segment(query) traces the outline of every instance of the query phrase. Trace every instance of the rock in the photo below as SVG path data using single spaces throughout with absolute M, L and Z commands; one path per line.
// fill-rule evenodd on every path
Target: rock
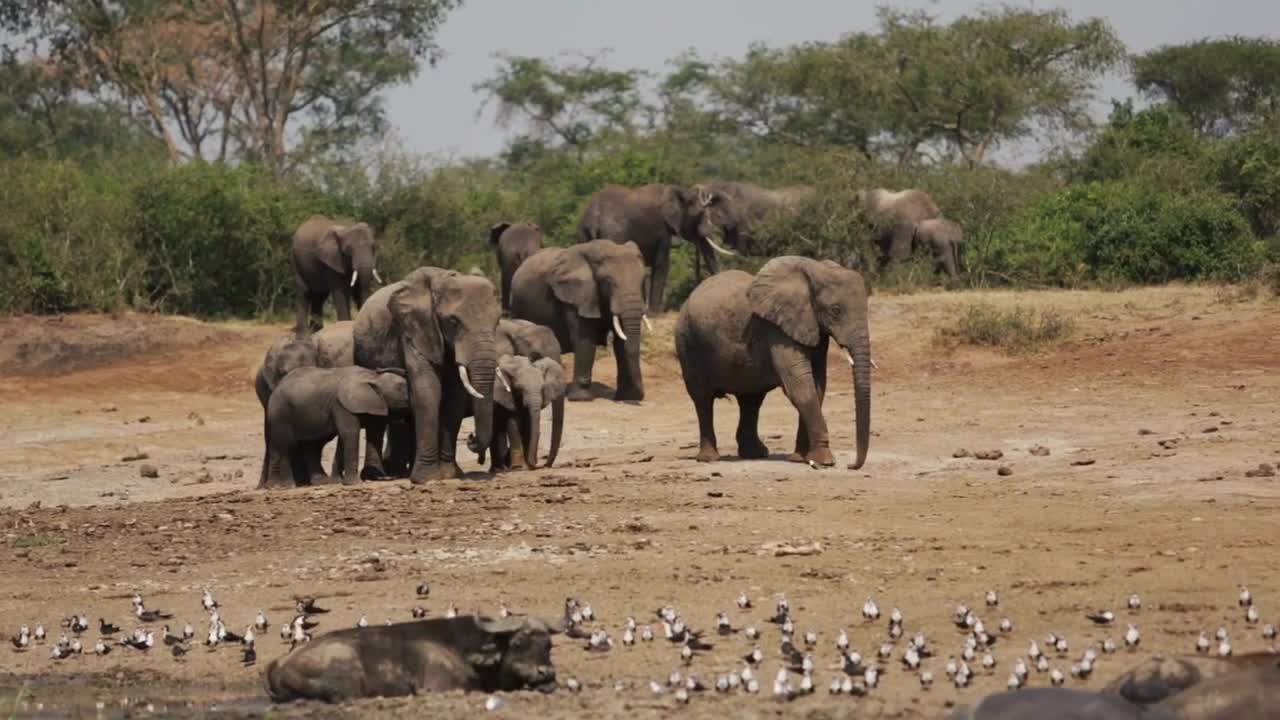
M 995 450 L 979 451 L 972 454 L 974 458 L 982 460 L 997 460 L 1003 458 L 1003 452 L 999 449 Z
M 1030 449 L 1029 452 L 1031 455 L 1040 457 L 1049 456 L 1051 453 L 1049 449 L 1045 447 L 1041 446 L 1035 446 Z
M 147 423 L 151 421 L 151 416 L 147 415 L 146 416 L 142 416 L 137 419 L 137 423 Z
M 116 412 L 118 408 L 115 404 L 111 403 L 107 403 L 101 407 L 101 411 L 105 413 L 109 413 Z
M 773 555 L 775 557 L 798 556 L 808 556 L 821 554 L 822 550 L 821 545 L 817 542 L 810 543 L 805 545 L 794 545 L 789 543 L 775 542 L 763 544 L 762 550 Z
M 1151 435 L 1154 434 L 1154 431 L 1144 428 L 1140 428 L 1138 431 L 1138 435 L 1141 436 Z
M 144 478 L 159 478 L 159 471 L 157 467 L 151 464 L 144 464 L 139 467 L 139 475 Z
M 1205 433 L 1213 433 L 1218 432 L 1219 428 L 1216 426 L 1210 426 L 1205 428 L 1202 432 Z
M 1268 478 L 1276 476 L 1276 470 L 1271 464 L 1263 463 L 1256 468 L 1245 472 L 1245 476 L 1249 478 Z
M 952 456 L 954 458 L 961 458 L 970 457 L 970 453 L 965 449 L 962 448 L 955 451 Z
M 194 481 L 198 484 L 208 484 L 213 483 L 214 479 L 208 470 L 203 470 L 200 475 L 198 475 Z
M 1071 462 L 1071 466 L 1087 466 L 1095 464 L 1096 460 L 1092 459 L 1079 459 Z
M 1008 466 L 1000 466 L 997 471 L 998 476 L 1009 476 L 1013 474 L 1012 468 Z
M 131 462 L 148 459 L 150 457 L 147 453 L 135 448 L 134 453 L 126 455 L 121 458 L 121 462 Z

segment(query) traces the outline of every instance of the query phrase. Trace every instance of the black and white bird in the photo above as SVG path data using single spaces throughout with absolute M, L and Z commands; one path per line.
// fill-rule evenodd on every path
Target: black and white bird
M 1008 678 L 1006 686 L 1009 691 L 1016 691 L 1022 687 L 1024 679 L 1019 676 L 1015 673 L 1011 673 Z
M 249 667 L 254 665 L 257 659 L 256 652 L 254 645 L 250 643 L 243 648 L 241 662 L 244 667 Z
M 584 621 L 591 622 L 594 618 L 593 610 L 589 602 L 581 604 L 580 611 L 581 615 Z
M 94 654 L 100 656 L 106 656 L 111 650 L 111 646 L 106 643 L 103 639 L 98 639 L 95 644 L 93 650 Z
M 760 647 L 757 644 L 743 659 L 751 666 L 758 666 L 763 662 L 764 654 Z
M 1027 654 L 1030 659 L 1035 660 L 1042 656 L 1042 652 L 1037 641 L 1033 639 L 1031 640 Z
M 1095 612 L 1086 615 L 1087 618 L 1096 624 L 1105 626 L 1110 624 L 1114 621 L 1115 617 L 1114 613 L 1108 609 Z
M 1224 638 L 1219 643 L 1217 652 L 1218 656 L 1224 658 L 1231 657 L 1233 653 L 1231 644 L 1229 638 Z
M 182 632 L 182 638 L 184 642 L 189 642 L 194 639 L 195 632 L 193 626 L 189 623 L 185 623 Z
M 807 630 L 804 635 L 804 642 L 807 647 L 811 648 L 817 645 L 818 639 L 817 633 L 812 630 Z
M 750 640 L 757 640 L 759 637 L 759 632 L 757 628 L 753 626 L 749 626 L 743 631 L 745 637 Z
M 1013 625 L 1011 621 L 1008 617 L 1005 617 L 1000 620 L 999 627 L 1000 633 L 1006 634 L 1012 631 Z
M 168 646 L 183 643 L 184 639 L 172 633 L 169 625 L 166 624 L 162 626 L 162 636 L 161 638 L 164 645 Z
M 986 606 L 993 608 L 998 606 L 999 602 L 997 594 L 995 590 L 988 590 L 985 597 Z
M 1260 618 L 1257 607 L 1251 604 L 1246 610 L 1245 618 L 1247 623 L 1252 624 L 1258 623 Z
M 1228 639 L 1228 629 L 1224 626 L 1219 626 L 1217 630 L 1215 635 L 1216 639 L 1220 641 Z
M 1124 637 L 1126 647 L 1133 649 L 1137 648 L 1141 640 L 1140 634 L 1137 627 L 1131 623 L 1130 623 Z
M 1050 668 L 1049 662 L 1047 656 L 1041 655 L 1036 661 L 1036 666 L 1037 672 L 1043 673 L 1048 671 Z
M 427 617 L 428 612 L 425 607 L 419 606 L 415 606 L 411 611 L 411 615 L 413 619 L 423 619 Z
M 645 624 L 640 631 L 640 639 L 645 642 L 653 641 L 654 637 L 654 634 L 651 626 Z
M 635 642 L 635 632 L 629 627 L 625 627 L 621 639 L 624 646 L 632 646 Z
M 1272 640 L 1277 637 L 1277 628 L 1272 624 L 1269 623 L 1264 625 L 1261 632 L 1263 639 Z
M 44 642 L 46 638 L 46 631 L 43 624 L 38 624 L 35 628 L 32 635 L 33 639 L 37 642 Z
M 451 601 L 444 612 L 444 617 L 448 619 L 456 618 L 458 615 L 458 611 L 455 605 Z
M 724 636 L 731 635 L 734 631 L 727 615 L 723 612 L 718 612 L 716 618 L 716 630 L 717 634 Z
M 218 609 L 219 606 L 212 593 L 206 588 L 204 587 L 201 601 L 203 609 L 208 612 Z
M 1111 654 L 1115 652 L 1117 648 L 1116 643 L 1110 638 L 1105 638 L 1102 645 L 1102 649 L 1104 654 Z
M 120 630 L 119 626 L 113 624 L 100 617 L 100 634 L 104 636 L 112 635 L 118 633 Z
M 266 631 L 269 627 L 269 623 L 263 611 L 259 608 L 254 623 L 254 627 L 260 632 Z
M 1248 607 L 1252 605 L 1252 597 L 1250 592 L 1246 586 L 1241 585 L 1238 597 L 1238 602 L 1241 607 Z
M 868 597 L 863 607 L 862 611 L 863 617 L 870 621 L 877 620 L 880 616 L 880 611 L 878 606 L 872 597 Z
M 934 680 L 933 672 L 926 670 L 919 674 L 919 681 L 922 688 L 926 690 L 930 689 Z
M 1050 679 L 1053 686 L 1057 687 L 1062 686 L 1065 681 L 1065 675 L 1057 668 L 1053 668 L 1050 673 Z
M 368 621 L 366 615 L 361 615 L 357 621 L 356 627 L 360 628 L 364 628 L 368 626 Z M 505 610 L 505 606 L 503 609 Z
M 848 649 L 850 642 L 846 630 L 842 628 L 839 633 L 835 642 L 836 648 L 842 653 Z
M 1142 605 L 1142 601 L 1138 593 L 1135 592 L 1130 595 L 1127 602 L 1128 604 L 1128 608 L 1132 611 L 1139 611 Z
M 737 607 L 740 609 L 748 609 L 752 607 L 752 602 L 745 591 L 740 593 L 736 600 Z
M 1013 669 L 1013 674 L 1017 675 L 1024 683 L 1029 674 L 1029 670 L 1023 658 L 1019 657 L 1015 661 Z
M 425 598 L 429 596 L 430 592 L 430 587 L 428 583 L 424 582 L 418 585 L 415 590 L 416 596 L 419 598 Z
M 73 633 L 78 634 L 85 632 L 89 629 L 89 621 L 86 615 L 77 614 L 69 618 L 68 625 L 69 629 L 71 629 Z
M 597 630 L 592 632 L 587 643 L 586 650 L 594 652 L 607 652 L 614 646 L 606 631 L 602 630 Z
M 902 658 L 902 662 L 904 666 L 911 670 L 915 670 L 920 667 L 921 660 L 918 652 L 913 646 L 909 646 L 904 653 Z
M 296 599 L 296 605 L 298 613 L 306 615 L 328 613 L 330 610 L 318 606 L 316 598 L 312 596 L 301 596 Z
M 1211 643 L 1206 632 L 1201 631 L 1196 642 L 1196 652 L 1202 654 L 1208 653 L 1211 647 Z
M 28 625 L 22 625 L 19 630 L 18 634 L 11 638 L 11 643 L 16 651 L 24 651 L 30 648 L 32 638 Z
M 891 611 L 889 619 L 891 624 L 901 625 L 904 620 L 903 614 L 898 607 L 894 607 Z
M 145 608 L 141 603 L 134 606 L 136 618 L 141 622 L 146 623 L 153 623 L 174 618 L 172 614 L 161 610 L 154 610 Z

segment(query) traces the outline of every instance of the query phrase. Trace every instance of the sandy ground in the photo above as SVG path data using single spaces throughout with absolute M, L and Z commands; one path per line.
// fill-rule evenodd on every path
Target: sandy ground
M 1248 583 L 1267 622 L 1280 622 L 1280 578 L 1275 571 L 1280 481 L 1249 472 L 1280 459 L 1280 303 L 1228 289 L 1169 288 L 1112 293 L 960 293 L 872 298 L 875 372 L 872 448 L 865 468 L 852 471 L 851 378 L 834 371 L 826 409 L 839 464 L 823 472 L 780 460 L 794 436 L 795 414 L 779 391 L 766 401 L 761 429 L 777 460 L 738 462 L 729 443 L 719 464 L 695 464 L 696 423 L 671 350 L 669 313 L 645 343 L 647 399 L 639 406 L 602 401 L 570 405 L 566 441 L 558 468 L 418 486 L 395 482 L 277 492 L 254 491 L 261 455 L 260 414 L 250 376 L 279 328 L 132 315 L 0 320 L 0 627 L 7 639 L 22 624 L 43 622 L 56 638 L 60 619 L 77 612 L 105 618 L 132 628 L 128 599 L 135 591 L 204 632 L 199 590 L 214 590 L 233 629 L 241 630 L 262 607 L 273 622 L 288 621 L 294 594 L 313 593 L 332 609 L 319 629 L 410 618 L 416 584 L 430 582 L 429 612 L 513 610 L 554 617 L 568 594 L 588 600 L 619 646 L 609 653 L 586 653 L 579 642 L 559 638 L 553 656 L 561 677 L 582 680 L 582 694 L 510 694 L 495 717 L 666 717 L 676 702 L 647 688 L 676 668 L 710 681 L 739 666 L 752 645 L 738 633 L 682 668 L 676 649 L 661 640 L 626 648 L 619 643 L 625 616 L 654 623 L 654 609 L 672 603 L 694 627 L 712 628 L 717 610 L 762 630 L 761 696 L 701 694 L 679 713 L 691 717 L 932 717 L 1003 687 L 1015 657 L 1052 630 L 1068 637 L 1072 650 L 1053 664 L 1065 670 L 1089 644 L 1122 637 L 1129 621 L 1142 630 L 1141 650 L 1104 657 L 1084 687 L 1098 687 L 1151 652 L 1191 651 L 1198 632 L 1226 625 L 1238 653 L 1269 647 L 1235 604 L 1239 584 Z M 274 627 L 258 644 L 259 663 L 244 669 L 237 650 L 196 647 L 180 662 L 163 649 L 51 660 L 48 645 L 23 653 L 0 650 L 0 713 L 19 717 L 152 707 L 160 714 L 258 716 L 266 710 L 260 672 L 286 649 Z M 974 301 L 1060 308 L 1079 324 L 1073 341 L 1053 352 L 1017 357 L 968 348 L 943 353 L 932 345 L 933 330 Z M 878 688 L 865 698 L 828 697 L 837 631 L 846 627 L 856 648 L 871 656 L 886 636 L 884 622 L 864 623 L 859 612 L 867 596 L 905 613 L 907 634 L 924 631 L 937 655 L 925 662 L 940 680 L 928 693 L 900 663 L 900 642 Z M 785 705 L 770 697 L 780 630 L 764 621 L 785 594 L 800 630 L 815 629 L 818 694 Z M 961 691 L 944 682 L 942 664 L 962 647 L 950 613 L 962 601 L 976 607 L 990 629 L 1007 616 L 1015 628 L 993 648 L 998 667 Z M 475 716 L 484 696 L 448 694 L 337 707 L 288 707 L 282 714 L 378 717 Z M 725 400 L 716 407 L 720 437 L 731 439 L 737 408 Z M 1098 629 L 1083 616 L 1102 607 L 1116 609 L 1117 626 Z M 818 555 L 776 556 L 777 543 L 820 545 Z M 961 449 L 1003 453 L 997 461 L 952 456 Z M 1123 609 L 1131 591 L 1145 600 L 1138 614 Z M 1000 592 L 999 608 L 981 607 L 988 588 Z M 601 360 L 599 381 L 612 383 L 612 359 Z M 756 601 L 748 612 L 733 606 L 743 590 Z M 142 464 L 155 465 L 159 477 L 141 477 Z

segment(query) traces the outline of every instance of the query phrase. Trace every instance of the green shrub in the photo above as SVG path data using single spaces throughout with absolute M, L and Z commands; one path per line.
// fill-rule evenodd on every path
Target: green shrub
M 968 306 L 958 314 L 952 323 L 938 327 L 935 331 L 934 342 L 941 346 L 969 345 L 996 349 L 1009 354 L 1014 354 L 1043 351 L 1067 339 L 1074 331 L 1074 322 L 1056 310 L 1019 307 L 1008 309 L 997 308 L 990 305 L 977 304 Z

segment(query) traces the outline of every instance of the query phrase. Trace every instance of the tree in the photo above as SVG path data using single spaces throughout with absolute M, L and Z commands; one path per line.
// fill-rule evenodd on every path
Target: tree
M 1188 117 L 1200 132 L 1217 137 L 1232 135 L 1255 124 L 1262 116 L 1276 113 L 1280 108 L 1280 41 L 1264 38 L 1247 38 L 1235 36 L 1221 39 L 1204 39 L 1181 45 L 1165 46 L 1132 58 L 1133 79 L 1137 88 L 1149 97 L 1167 102 L 1171 107 Z
M 493 77 L 474 85 L 473 89 L 486 97 L 477 115 L 482 115 L 490 103 L 496 103 L 496 123 L 501 127 L 510 127 L 518 118 L 528 125 L 531 138 L 543 142 L 554 140 L 581 153 L 591 139 L 605 129 L 628 131 L 634 129 L 647 108 L 641 96 L 640 83 L 644 75 L 639 70 L 613 70 L 600 66 L 605 53 L 579 56 L 579 62 L 556 62 L 540 58 L 498 54 L 499 66 Z M 520 154 L 527 155 L 530 149 L 523 147 Z
M 173 162 L 185 157 L 227 157 L 229 153 L 265 160 L 279 172 L 296 159 L 329 150 L 348 140 L 382 130 L 386 123 L 380 92 L 413 76 L 422 60 L 434 65 L 441 53 L 434 39 L 448 11 L 461 5 L 462 0 L 42 0 L 30 16 L 11 11 L 19 0 L 0 0 L 0 25 L 12 32 L 27 32 L 30 47 L 47 49 L 47 62 L 69 82 L 104 103 L 117 103 L 126 108 L 138 126 L 162 142 Z

